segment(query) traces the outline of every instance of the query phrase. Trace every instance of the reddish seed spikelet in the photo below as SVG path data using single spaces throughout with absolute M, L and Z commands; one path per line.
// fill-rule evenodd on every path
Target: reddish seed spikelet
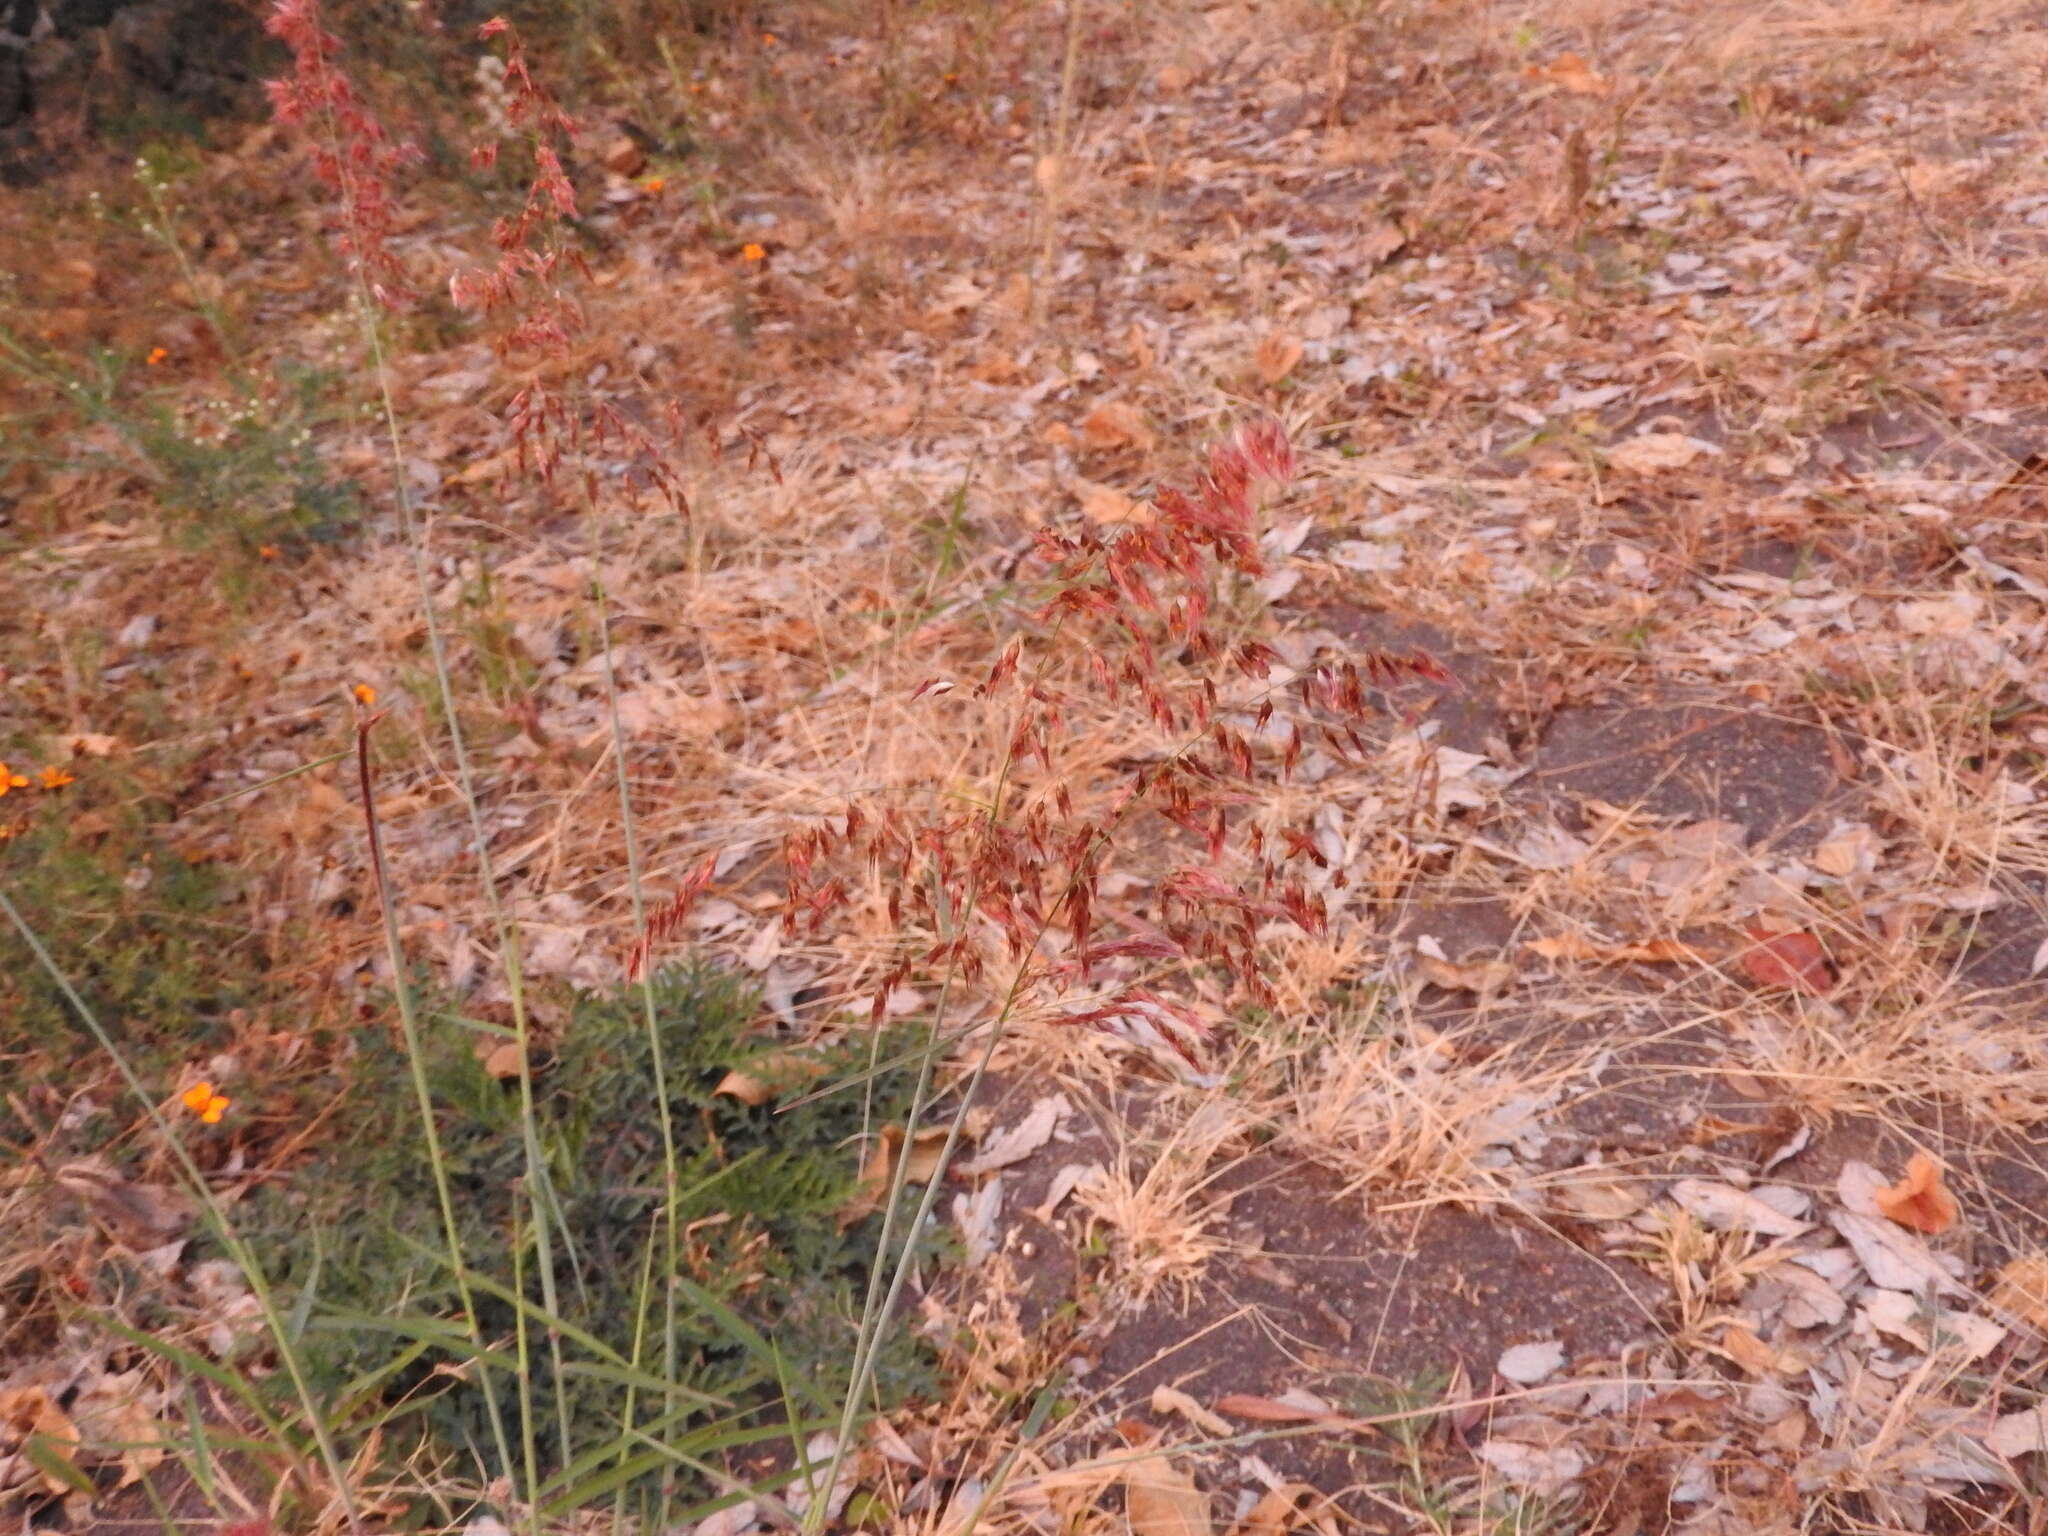
M 813 931 L 854 898 L 847 866 L 863 869 L 902 940 L 894 961 L 872 978 L 871 1019 L 883 1020 L 889 994 L 921 969 L 947 969 L 971 983 L 997 960 L 1014 969 L 1008 991 L 1067 1023 L 1114 1030 L 1200 1067 L 1210 1030 L 1193 1011 L 1162 996 L 1152 982 L 1191 963 L 1210 967 L 1248 999 L 1269 1000 L 1260 930 L 1279 921 L 1316 935 L 1329 927 L 1327 902 L 1297 871 L 1312 868 L 1341 890 L 1343 883 L 1309 825 L 1263 830 L 1238 816 L 1266 773 L 1291 774 L 1314 739 L 1338 757 L 1367 751 L 1358 725 L 1373 708 L 1372 692 L 1412 680 L 1448 681 L 1433 657 L 1382 651 L 1319 659 L 1290 677 L 1275 649 L 1256 639 L 1219 640 L 1211 619 L 1264 568 L 1259 546 L 1261 487 L 1286 483 L 1298 468 L 1284 430 L 1267 421 L 1212 449 L 1192 486 L 1159 490 L 1151 518 L 1116 526 L 1041 529 L 1035 545 L 1050 582 L 1029 621 L 970 690 L 932 676 L 912 697 L 952 696 L 1010 712 L 1002 727 L 1004 800 L 990 812 L 946 799 L 920 816 L 899 805 L 848 808 L 843 821 L 794 831 L 785 840 L 783 918 L 789 933 Z M 1135 750 L 1104 783 L 1100 758 L 1068 741 L 1068 723 L 1081 709 L 1061 681 L 1070 676 L 1094 692 L 1090 709 L 1131 699 L 1176 748 Z M 1106 902 L 1105 882 L 1132 853 L 1143 853 L 1147 898 Z M 1101 988 L 1085 1005 L 1064 1001 L 1073 988 Z
M 500 255 L 492 266 L 459 270 L 448 279 L 451 301 L 459 308 L 503 316 L 506 323 L 494 340 L 501 357 L 516 366 L 563 357 L 585 329 L 585 316 L 569 284 L 590 271 L 565 225 L 577 212 L 576 194 L 563 160 L 575 141 L 578 126 L 538 81 L 517 28 L 495 17 L 477 29 L 480 41 L 503 39 L 506 120 L 522 135 L 532 170 L 519 212 L 496 221 L 491 235 Z M 632 482 L 653 491 L 673 512 L 688 513 L 674 446 L 686 430 L 681 409 L 672 401 L 663 406 L 670 436 L 665 443 L 602 397 L 568 399 L 549 386 L 536 369 L 506 408 L 523 471 L 554 489 L 566 472 L 594 500 L 599 482 L 598 462 L 629 461 Z M 472 164 L 484 169 L 497 164 L 501 146 L 489 142 L 472 149 Z
M 628 979 L 637 981 L 645 975 L 649 959 L 655 947 L 670 938 L 681 925 L 715 874 L 717 860 L 715 856 L 705 860 L 686 876 L 672 900 L 649 917 L 644 931 L 629 952 L 626 968 Z
M 377 304 L 397 309 L 409 298 L 401 265 L 388 243 L 396 225 L 391 182 L 399 168 L 419 157 L 412 145 L 392 140 L 336 60 L 342 49 L 339 39 L 324 29 L 318 0 L 276 0 L 264 27 L 292 50 L 292 73 L 264 83 L 274 116 L 280 124 L 305 131 L 313 174 L 337 196 L 335 242 L 353 272 L 361 276 Z

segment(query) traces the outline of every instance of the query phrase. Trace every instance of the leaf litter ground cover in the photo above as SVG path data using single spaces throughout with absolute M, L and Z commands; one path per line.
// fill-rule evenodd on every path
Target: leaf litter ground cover
M 1274 994 L 1256 1007 L 1197 966 L 1125 970 L 1211 1025 L 1199 1051 L 1145 1017 L 1088 1030 L 1033 1017 L 1008 1033 L 936 1212 L 969 1267 L 919 1287 L 912 1318 L 943 1360 L 941 1386 L 875 1424 L 847 1468 L 871 1525 L 1166 1531 L 2028 1529 L 2040 1518 L 2048 1068 L 2043 1022 L 2048 526 L 2039 481 L 2048 180 L 2022 79 L 2048 62 L 2048 32 L 2020 6 L 1691 4 L 1530 9 L 1158 6 L 1140 12 L 909 10 L 898 32 L 822 9 L 707 41 L 672 110 L 705 147 L 636 166 L 605 129 L 676 89 L 668 71 L 588 106 L 589 330 L 559 369 L 629 416 L 678 398 L 720 444 L 690 463 L 687 519 L 616 464 L 590 513 L 524 478 L 505 413 L 521 381 L 454 318 L 395 358 L 406 486 L 427 508 L 433 577 L 489 768 L 483 815 L 551 1035 L 575 1029 L 566 989 L 614 985 L 635 938 L 592 579 L 611 605 L 619 719 L 651 889 L 716 872 L 672 942 L 752 978 L 763 1051 L 864 1041 L 869 1009 L 924 1020 L 941 998 L 869 888 L 794 936 L 774 911 L 782 834 L 893 794 L 987 791 L 992 725 L 968 699 L 1026 599 L 1034 534 L 1139 523 L 1205 444 L 1267 414 L 1286 424 L 1303 470 L 1265 515 L 1256 608 L 1280 663 L 1419 644 L 1457 680 L 1387 686 L 1366 754 L 1314 753 L 1239 816 L 1296 834 L 1328 927 L 1259 930 Z M 507 1005 L 446 762 L 389 475 L 351 433 L 325 428 L 325 461 L 375 508 L 349 546 L 188 553 L 157 514 L 155 485 L 87 424 L 13 491 L 7 758 L 151 774 L 180 859 L 242 877 L 235 928 L 285 987 L 258 1015 L 154 1066 L 163 1095 L 219 1089 L 221 1171 L 296 1166 L 342 1128 L 289 1099 L 301 1056 L 388 986 L 353 782 L 317 760 L 346 747 L 352 685 L 398 702 L 379 745 L 378 808 L 413 959 L 486 1021 Z M 198 274 L 248 306 L 282 354 L 321 356 L 349 335 L 344 300 L 293 223 L 281 148 L 260 130 L 193 180 Z M 103 1309 L 111 1276 L 155 1253 L 208 1358 L 233 1359 L 247 1307 L 144 1180 L 28 1166 L 7 1197 L 57 1220 L 66 1270 Z M 0 1431 L 7 1485 L 41 1512 L 73 1492 L 47 1455 L 59 1414 L 96 1442 L 175 1415 L 145 1357 L 23 1330 Z M 24 284 L 53 337 L 131 345 L 174 399 L 208 397 L 213 367 L 179 313 L 137 292 L 107 228 L 74 217 Z M 422 197 L 397 209 L 394 250 L 428 275 L 480 247 L 489 212 Z M 1072 792 L 1167 745 L 1131 703 L 1099 702 L 1069 743 Z M 1158 923 L 1167 846 L 1103 891 L 1101 922 L 1123 936 Z M 44 1051 L 22 1098 L 30 1147 L 90 1088 Z M 848 1181 L 923 1153 L 888 1128 L 842 1153 Z M 9 1254 L 15 1297 L 56 1295 L 49 1258 Z M 948 1018 L 971 1048 L 994 1003 L 953 994 Z M 60 818 L 66 801 L 24 784 L 0 808 Z M 780 1518 L 765 1501 L 712 1517 L 719 1532 Z M 10 241 L 49 238 L 25 194 Z

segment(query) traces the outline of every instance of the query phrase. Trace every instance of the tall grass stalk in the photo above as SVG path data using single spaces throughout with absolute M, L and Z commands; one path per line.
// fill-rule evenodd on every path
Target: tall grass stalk
M 450 1266 L 472 1345 L 480 1354 L 488 1351 L 468 1274 L 450 1182 L 427 1075 L 416 1001 L 408 979 L 409 968 L 402 942 L 395 901 L 384 858 L 369 757 L 370 731 L 381 715 L 365 714 L 356 722 L 358 773 L 373 875 L 388 960 L 392 968 L 396 1004 L 404 1040 L 409 1076 L 420 1116 Z M 508 1475 L 513 1463 L 491 1370 L 480 1363 L 479 1373 L 501 1467 Z
M 664 1283 L 661 1288 L 663 1303 L 663 1378 L 672 1383 L 677 1379 L 679 1360 L 676 1282 L 681 1263 L 679 1226 L 680 1164 L 671 1113 L 666 1060 L 655 1005 L 652 969 L 643 966 L 640 981 L 643 1022 L 648 1037 L 663 1158 Z M 596 507 L 586 500 L 585 514 L 591 531 L 592 569 L 591 595 L 597 624 L 607 711 L 635 931 L 645 931 L 648 918 L 641 847 L 634 814 L 614 655 L 610 641 L 610 613 L 603 576 Z M 666 1530 L 671 1511 L 673 1478 L 664 1476 L 658 1516 L 659 1527 Z M 634 1433 L 635 1398 L 630 1392 L 626 1401 L 625 1430 Z M 664 1417 L 674 1414 L 676 1405 L 672 1393 L 664 1405 Z
M 391 197 L 383 179 L 404 159 L 332 60 L 341 44 L 321 26 L 317 0 L 277 0 L 268 28 L 294 50 L 294 77 L 271 83 L 272 102 L 281 122 L 311 122 L 319 145 L 314 164 L 339 197 L 341 245 L 354 283 L 361 334 L 377 388 L 378 411 L 406 544 L 428 636 L 430 656 L 478 865 L 478 877 L 495 929 L 517 1047 L 522 1131 L 545 1305 L 557 1316 L 549 1226 L 548 1175 L 537 1137 L 531 1062 L 531 1038 L 517 925 L 511 920 L 499 890 L 473 769 L 460 719 L 445 638 L 433 594 L 426 541 L 409 488 L 388 353 L 378 312 L 403 298 L 398 266 L 386 247 Z M 538 1536 L 537 1469 L 533 1455 L 531 1372 L 524 1368 L 523 1312 L 519 1398 L 528 1519 Z M 394 947 L 393 980 L 403 1014 L 411 1012 L 409 968 Z M 487 1400 L 505 1472 L 512 1473 L 512 1459 L 493 1391 Z M 459 1280 L 468 1274 L 458 1231 L 447 1226 L 451 1261 Z M 473 1346 L 485 1350 L 472 1300 L 462 1282 Z M 417 1082 L 425 1083 L 416 1028 L 406 1038 Z M 447 1172 L 436 1139 L 429 1142 L 437 1187 L 446 1188 Z M 558 1404 L 559 1431 L 567 1444 L 566 1405 Z M 559 1337 L 550 1332 L 560 1384 Z M 422 1087 L 422 1108 L 431 1125 L 431 1107 Z
M 245 1277 L 285 1369 L 351 1532 L 362 1533 L 364 1526 L 352 1485 L 295 1347 L 293 1334 L 279 1308 L 260 1262 L 239 1235 L 207 1179 L 181 1137 L 101 1021 L 79 993 L 1 886 L 0 909 L 51 981 L 58 988 L 116 1070 L 173 1157 L 201 1211 L 208 1230 Z M 304 1479 L 305 1466 L 298 1451 L 287 1442 L 283 1447 Z

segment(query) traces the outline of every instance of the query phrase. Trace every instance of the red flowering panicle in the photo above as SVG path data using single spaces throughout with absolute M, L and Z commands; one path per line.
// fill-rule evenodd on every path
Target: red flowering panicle
M 562 161 L 576 140 L 578 126 L 534 76 L 519 31 L 501 16 L 486 22 L 477 30 L 480 42 L 503 38 L 504 119 L 525 137 L 533 167 L 519 212 L 495 221 L 492 240 L 501 254 L 494 267 L 459 271 L 450 280 L 451 300 L 459 307 L 491 312 L 516 309 L 515 323 L 499 342 L 506 352 L 561 350 L 583 328 L 580 308 L 561 286 L 565 266 L 588 276 L 579 251 L 561 236 L 561 224 L 577 215 L 576 193 Z M 481 169 L 497 164 L 501 146 L 490 142 L 472 150 L 472 162 Z
M 705 860 L 687 875 L 670 901 L 649 916 L 644 931 L 629 953 L 626 968 L 628 979 L 636 981 L 644 976 L 653 950 L 677 931 L 715 874 L 716 856 Z
M 377 303 L 396 309 L 408 298 L 402 266 L 388 244 L 396 225 L 391 184 L 400 167 L 419 157 L 411 144 L 393 140 L 338 63 L 341 41 L 323 27 L 318 0 L 275 0 L 265 29 L 292 49 L 292 73 L 265 83 L 273 113 L 279 123 L 305 132 L 314 175 L 337 195 L 334 240 L 354 272 L 361 276 Z
M 455 306 L 506 318 L 494 344 L 509 364 L 561 357 L 585 330 L 585 316 L 569 285 L 572 277 L 589 278 L 589 268 L 566 226 L 577 214 L 577 196 L 564 162 L 573 150 L 579 127 L 536 77 L 519 32 L 504 18 L 492 18 L 478 29 L 479 41 L 501 43 L 504 121 L 522 136 L 532 169 L 519 211 L 495 221 L 491 238 L 499 254 L 492 266 L 457 270 L 448 282 Z M 684 435 L 679 408 L 668 406 L 666 443 L 607 401 L 591 394 L 568 398 L 537 377 L 529 377 L 505 412 L 525 471 L 553 489 L 566 472 L 591 503 L 597 498 L 598 460 L 629 461 L 631 481 L 659 496 L 673 511 L 688 511 L 672 445 Z M 472 149 L 472 164 L 485 169 L 499 163 L 502 146 L 491 141 Z
M 1320 935 L 1330 920 L 1318 883 L 1344 890 L 1307 824 L 1264 831 L 1243 813 L 1267 780 L 1290 776 L 1309 742 L 1341 762 L 1369 752 L 1361 727 L 1378 691 L 1408 680 L 1450 681 L 1429 655 L 1371 651 L 1284 670 L 1278 653 L 1257 639 L 1226 639 L 1210 621 L 1263 573 L 1258 494 L 1297 473 L 1294 449 L 1277 423 L 1258 423 L 1213 449 L 1192 485 L 1158 491 L 1150 518 L 1039 535 L 1038 553 L 1049 568 L 1049 594 L 973 689 L 957 691 L 976 706 L 1011 710 L 1001 779 L 1008 799 L 991 809 L 870 813 L 855 805 L 839 820 L 794 832 L 785 841 L 784 923 L 792 934 L 815 931 L 849 896 L 850 870 L 866 865 L 899 932 L 931 936 L 906 945 L 872 989 L 877 1021 L 890 992 L 915 971 L 940 969 L 974 982 L 1000 953 L 1007 961 L 1006 990 L 1074 1021 L 1143 1035 L 1194 1061 L 1205 1030 L 1191 1012 L 1163 1000 L 1153 984 L 1171 969 L 1200 965 L 1251 1000 L 1271 1001 L 1260 931 L 1277 922 Z M 1118 762 L 1119 782 L 1102 785 L 1099 754 L 1068 751 L 1067 726 L 1084 710 L 1127 698 L 1175 745 Z M 1144 850 L 1151 905 L 1110 911 L 1101 899 L 1105 880 L 1136 850 Z M 956 692 L 949 679 L 922 682 L 920 697 Z M 1094 994 L 1078 1008 L 1062 1000 L 1079 988 Z M 1080 680 L 1096 699 L 1071 692 Z M 1160 856 L 1179 861 L 1161 875 Z

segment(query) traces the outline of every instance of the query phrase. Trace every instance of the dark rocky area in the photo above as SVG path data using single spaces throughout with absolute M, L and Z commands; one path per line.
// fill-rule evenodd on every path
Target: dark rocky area
M 237 0 L 0 0 L 0 177 L 16 184 L 46 175 L 76 155 L 83 146 L 147 136 L 153 131 L 192 130 L 208 119 L 256 105 L 265 45 L 257 6 Z

